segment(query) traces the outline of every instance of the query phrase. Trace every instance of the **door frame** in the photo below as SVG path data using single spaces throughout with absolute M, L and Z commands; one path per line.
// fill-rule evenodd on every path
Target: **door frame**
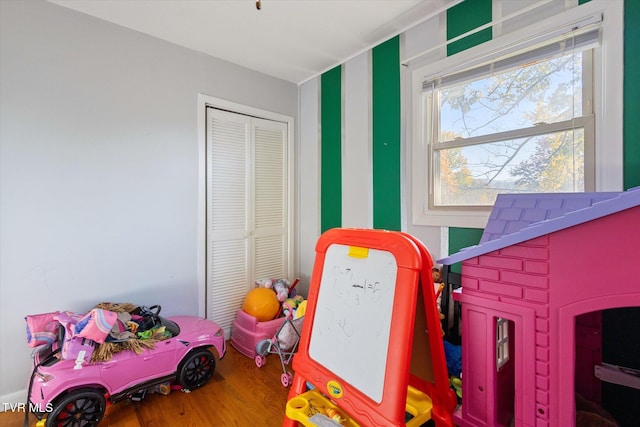
M 206 128 L 206 108 L 210 107 L 268 120 L 282 122 L 287 124 L 287 162 L 286 166 L 287 174 L 288 202 L 287 221 L 287 249 L 289 257 L 288 264 L 287 278 L 291 279 L 294 275 L 295 258 L 294 219 L 295 186 L 294 165 L 294 118 L 289 116 L 198 93 L 197 106 L 198 167 L 198 195 L 197 218 L 197 271 L 198 293 L 198 315 L 206 318 L 207 288 L 206 278 L 207 274 L 207 228 L 206 219 L 207 197 L 207 160 L 206 145 L 207 141 Z

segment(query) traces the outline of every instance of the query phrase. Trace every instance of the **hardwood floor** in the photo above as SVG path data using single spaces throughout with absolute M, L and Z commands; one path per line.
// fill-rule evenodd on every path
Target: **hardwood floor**
M 289 389 L 282 386 L 280 380 L 282 368 L 277 354 L 268 354 L 266 366 L 258 368 L 253 360 L 240 353 L 227 341 L 227 353 L 222 361 L 217 361 L 214 377 L 204 386 L 190 393 L 172 391 L 169 395 L 149 394 L 140 402 L 122 401 L 107 408 L 106 414 L 99 426 L 104 427 L 208 427 L 228 426 L 251 427 L 274 427 L 282 425 L 287 397 Z M 0 427 L 23 427 L 24 412 L 0 412 Z M 35 426 L 36 418 L 30 415 L 30 426 Z M 286 370 L 292 371 L 290 364 Z

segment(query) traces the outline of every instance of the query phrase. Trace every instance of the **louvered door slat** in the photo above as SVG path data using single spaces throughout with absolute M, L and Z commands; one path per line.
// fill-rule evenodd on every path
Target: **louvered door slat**
M 209 108 L 207 114 L 207 242 L 207 316 L 215 321 L 224 329 L 228 339 L 233 321 L 254 281 L 261 278 L 286 278 L 289 263 L 287 227 L 288 204 L 287 171 L 287 123 L 261 119 Z
M 250 280 L 248 231 L 248 197 L 247 182 L 248 178 L 247 161 L 249 150 L 250 120 L 243 116 L 208 108 L 207 160 L 208 189 L 207 212 L 207 255 L 208 259 L 207 272 L 207 317 L 217 322 L 228 334 L 237 311 L 241 306 L 248 290 Z

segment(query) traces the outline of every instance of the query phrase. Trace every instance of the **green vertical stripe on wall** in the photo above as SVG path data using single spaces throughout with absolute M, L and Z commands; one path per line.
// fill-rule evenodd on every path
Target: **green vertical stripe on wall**
M 372 112 L 373 156 L 373 226 L 378 229 L 401 230 L 400 163 L 400 64 L 399 35 L 389 40 L 372 49 Z
M 447 12 L 447 40 L 450 40 L 458 36 L 492 21 L 492 0 L 467 0 L 451 8 Z M 477 244 L 480 240 L 483 229 L 461 228 L 450 227 L 448 235 L 449 254 L 457 253 L 462 248 Z M 447 47 L 447 55 L 449 56 L 469 48 L 485 42 L 491 40 L 492 36 L 492 32 L 491 28 L 487 28 L 450 44 Z M 461 269 L 460 262 L 451 266 L 451 270 L 459 273 Z
M 467 0 L 447 10 L 447 40 L 450 40 L 465 33 L 492 21 L 492 0 Z M 492 30 L 490 27 L 477 32 L 452 43 L 447 46 L 447 55 L 449 56 L 492 39 Z
M 338 66 L 322 74 L 321 79 L 320 107 L 321 137 L 321 174 L 320 219 L 322 232 L 332 228 L 341 226 L 342 203 L 341 150 L 342 111 L 341 106 L 341 66 Z
M 482 229 L 466 228 L 453 228 L 449 228 L 449 238 L 448 242 L 449 248 L 449 253 L 452 254 L 456 253 L 462 249 L 470 246 L 477 245 L 480 241 L 483 231 Z M 451 265 L 451 271 L 459 273 L 461 272 L 461 263 Z
M 625 0 L 624 7 L 624 70 L 623 131 L 623 184 L 625 189 L 640 186 L 640 122 L 637 115 L 640 110 L 640 82 L 638 78 L 640 74 L 640 36 L 640 2 L 636 0 Z
M 625 190 L 640 185 L 640 124 L 637 117 L 640 106 L 640 59 L 638 55 L 640 48 L 640 2 L 636 0 L 624 0 L 624 29 L 623 40 L 624 46 L 623 93 L 623 185 Z M 637 329 L 624 327 L 628 325 L 637 325 L 640 320 L 640 307 L 630 307 L 602 311 L 602 362 L 640 369 L 640 360 L 638 356 L 640 348 Z M 620 425 L 636 425 L 640 415 L 640 408 L 637 404 L 640 400 L 640 390 L 602 381 L 602 404 L 615 418 Z

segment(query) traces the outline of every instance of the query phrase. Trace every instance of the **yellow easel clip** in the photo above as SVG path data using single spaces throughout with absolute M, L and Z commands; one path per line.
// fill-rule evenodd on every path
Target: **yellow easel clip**
M 369 248 L 353 246 L 350 246 L 349 249 L 348 256 L 356 258 L 367 258 L 368 256 Z

